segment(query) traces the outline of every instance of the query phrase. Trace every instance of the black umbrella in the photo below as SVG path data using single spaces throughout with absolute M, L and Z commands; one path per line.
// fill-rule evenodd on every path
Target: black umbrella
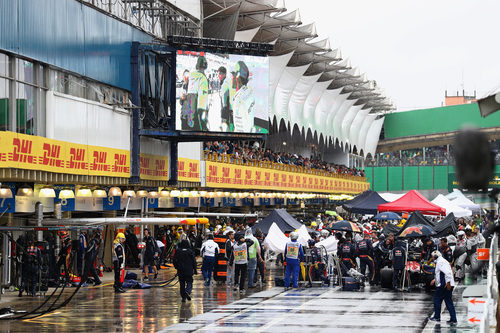
M 436 234 L 436 232 L 430 227 L 426 225 L 423 225 L 419 224 L 417 225 L 409 226 L 400 233 L 399 237 L 404 238 L 414 238 L 426 236 L 431 236 Z

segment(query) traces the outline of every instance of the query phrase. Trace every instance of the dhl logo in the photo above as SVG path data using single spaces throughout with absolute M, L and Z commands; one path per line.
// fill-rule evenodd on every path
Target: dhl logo
M 41 157 L 41 164 L 46 165 L 58 167 L 63 167 L 64 163 L 64 162 L 61 158 L 60 160 L 61 147 L 60 145 L 45 143 L 43 145 L 43 157 Z
M 127 156 L 124 154 L 120 154 L 116 153 L 114 156 L 114 159 L 113 172 L 120 173 L 129 173 L 130 169 L 127 165 Z
M 155 163 L 156 171 L 162 171 L 166 169 L 166 161 L 164 160 L 156 160 Z
M 32 140 L 28 140 L 16 138 L 14 138 L 13 141 L 14 150 L 13 151 L 11 160 L 17 162 L 25 163 L 36 164 L 35 157 L 31 155 L 32 153 L 32 147 L 33 143 Z
M 76 148 L 72 147 L 74 148 L 70 148 L 70 160 L 68 164 L 67 163 L 67 168 L 73 169 L 86 170 L 87 168 L 87 162 L 85 162 L 85 154 L 86 150 L 82 148 Z
M 146 157 L 141 156 L 140 159 L 140 164 L 141 168 L 149 169 L 150 161 L 150 159 Z
M 107 160 L 107 152 L 99 151 L 94 151 L 93 154 L 93 161 L 90 166 L 92 171 L 110 171 L 110 166 L 106 164 Z
M 217 176 L 217 166 L 213 165 L 210 165 L 209 168 L 209 175 L 215 177 Z
M 240 169 L 235 169 L 235 178 L 241 178 L 242 176 L 242 170 Z

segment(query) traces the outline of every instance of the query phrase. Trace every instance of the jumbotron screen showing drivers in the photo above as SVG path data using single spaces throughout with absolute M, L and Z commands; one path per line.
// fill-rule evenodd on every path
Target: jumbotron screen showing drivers
M 239 133 L 268 133 L 269 120 L 268 111 L 269 65 L 267 57 L 187 51 L 179 50 L 177 55 L 176 80 L 176 129 L 186 131 L 232 132 Z

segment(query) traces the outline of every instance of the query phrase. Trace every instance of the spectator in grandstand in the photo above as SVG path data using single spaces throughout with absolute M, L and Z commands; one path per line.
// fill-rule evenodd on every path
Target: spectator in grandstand
M 223 141 L 219 142 L 215 141 L 216 142 L 206 142 L 205 145 L 204 150 L 211 153 L 215 153 L 219 155 L 231 155 L 231 158 L 244 162 L 253 162 L 264 161 L 282 164 L 286 164 L 303 167 L 307 169 L 318 169 L 318 170 L 340 174 L 365 177 L 364 171 L 353 168 L 349 168 L 342 165 L 331 164 L 322 160 L 309 158 L 294 154 L 283 152 L 273 152 L 269 149 L 265 149 L 257 147 L 250 147 L 235 143 Z

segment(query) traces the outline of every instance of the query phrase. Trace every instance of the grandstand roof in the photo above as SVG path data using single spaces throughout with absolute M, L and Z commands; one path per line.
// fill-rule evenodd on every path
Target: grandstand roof
M 320 38 L 314 23 L 302 24 L 299 10 L 287 11 L 282 0 L 203 0 L 204 8 L 204 28 L 203 33 L 205 37 L 224 38 L 231 36 L 236 39 L 249 42 L 264 42 L 274 44 L 274 51 L 270 57 L 270 119 L 279 122 L 286 122 L 288 130 L 297 125 L 302 133 L 310 129 L 314 138 L 322 137 L 329 142 L 338 141 L 341 146 L 352 150 L 355 145 L 358 152 L 374 155 L 384 118 L 384 114 L 394 109 L 391 101 L 376 87 L 375 82 L 367 79 L 365 74 L 361 74 L 358 68 L 352 67 L 348 59 L 343 59 L 339 49 L 331 50 L 329 38 Z

